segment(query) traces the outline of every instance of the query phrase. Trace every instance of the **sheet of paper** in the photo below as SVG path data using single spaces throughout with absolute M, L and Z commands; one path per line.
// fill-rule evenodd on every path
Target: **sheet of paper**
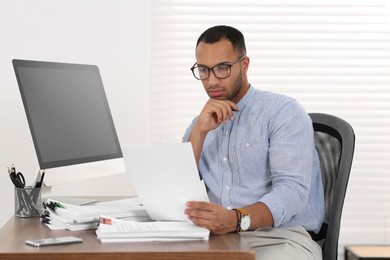
M 173 237 L 174 238 L 166 237 L 147 237 L 143 238 L 99 238 L 99 240 L 103 243 L 115 243 L 134 242 L 156 242 L 170 241 L 168 242 L 177 241 L 184 241 L 203 240 L 209 240 L 206 238 L 197 238 L 189 237 L 191 238 Z
M 178 143 L 176 144 L 164 144 L 130 147 L 123 149 L 124 160 L 128 174 L 130 174 L 131 180 L 140 200 L 148 213 L 153 220 L 189 221 L 187 217 L 184 213 L 186 202 L 191 200 L 200 201 L 208 201 L 207 193 L 204 184 L 200 179 L 192 148 L 190 143 Z
M 43 222 L 52 230 L 64 229 L 73 230 L 71 231 L 97 228 L 99 216 L 103 214 L 108 214 L 114 217 L 131 221 L 152 221 L 144 208 L 140 203 L 139 198 L 132 198 L 91 204 L 83 206 L 73 205 L 58 201 L 49 198 L 46 203 L 55 202 L 62 206 L 53 209 L 49 207 L 46 208 L 46 214 L 41 217 Z
M 96 232 L 98 239 L 103 242 L 113 242 L 146 241 L 172 241 L 195 240 L 208 240 L 210 232 L 208 229 L 197 226 L 192 223 L 188 222 L 161 221 L 147 222 L 136 222 L 117 219 L 107 216 L 100 216 L 100 222 Z

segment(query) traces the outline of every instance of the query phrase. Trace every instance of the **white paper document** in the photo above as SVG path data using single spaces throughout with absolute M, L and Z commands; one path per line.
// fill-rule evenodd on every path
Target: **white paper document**
M 45 208 L 46 213 L 41 219 L 51 230 L 66 229 L 73 231 L 96 228 L 99 222 L 99 216 L 103 214 L 109 215 L 113 217 L 134 221 L 151 221 L 149 216 L 137 198 L 130 198 L 128 199 L 118 200 L 87 205 L 83 206 L 73 205 L 50 199 L 48 199 L 46 205 L 52 203 L 56 203 L 58 206 L 50 208 L 49 206 Z
M 176 221 L 188 221 L 188 217 L 184 214 L 186 201 L 209 201 L 205 187 L 203 183 L 200 179 L 191 144 L 189 143 L 177 143 L 175 144 L 164 144 L 129 147 L 123 150 L 124 159 L 127 171 L 140 200 L 148 213 L 153 220 Z
M 152 241 L 168 241 L 203 240 L 208 240 L 209 236 L 209 230 L 195 225 L 190 222 L 157 221 L 153 222 L 136 222 L 121 220 L 109 217 L 101 216 L 99 225 L 96 231 L 96 235 L 101 242 L 129 242 Z

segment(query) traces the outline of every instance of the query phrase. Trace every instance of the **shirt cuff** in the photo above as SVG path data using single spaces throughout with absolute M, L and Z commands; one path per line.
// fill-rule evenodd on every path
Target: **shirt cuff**
M 272 199 L 274 198 L 270 195 L 268 194 L 264 196 L 258 201 L 264 203 L 269 209 L 272 215 L 274 223 L 273 225 L 274 227 L 278 227 L 284 223 L 285 222 L 286 214 L 285 208 L 278 200 Z

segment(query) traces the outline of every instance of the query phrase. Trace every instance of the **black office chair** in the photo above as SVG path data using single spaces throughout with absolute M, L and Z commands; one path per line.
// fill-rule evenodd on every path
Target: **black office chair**
M 325 204 L 325 218 L 320 231 L 313 239 L 317 241 L 322 246 L 323 256 L 323 260 L 337 260 L 338 256 L 338 246 L 341 216 L 348 182 L 353 158 L 355 142 L 355 135 L 351 125 L 347 122 L 337 117 L 331 115 L 318 113 L 310 113 L 315 133 L 315 144 L 319 155 L 323 182 L 324 186 Z

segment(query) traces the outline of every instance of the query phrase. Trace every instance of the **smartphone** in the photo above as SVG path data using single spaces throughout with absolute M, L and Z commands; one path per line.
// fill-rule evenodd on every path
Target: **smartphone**
M 37 247 L 42 246 L 55 245 L 64 244 L 77 243 L 81 243 L 83 240 L 80 238 L 70 236 L 68 237 L 63 237 L 51 238 L 35 239 L 27 240 L 24 242 L 28 245 Z

